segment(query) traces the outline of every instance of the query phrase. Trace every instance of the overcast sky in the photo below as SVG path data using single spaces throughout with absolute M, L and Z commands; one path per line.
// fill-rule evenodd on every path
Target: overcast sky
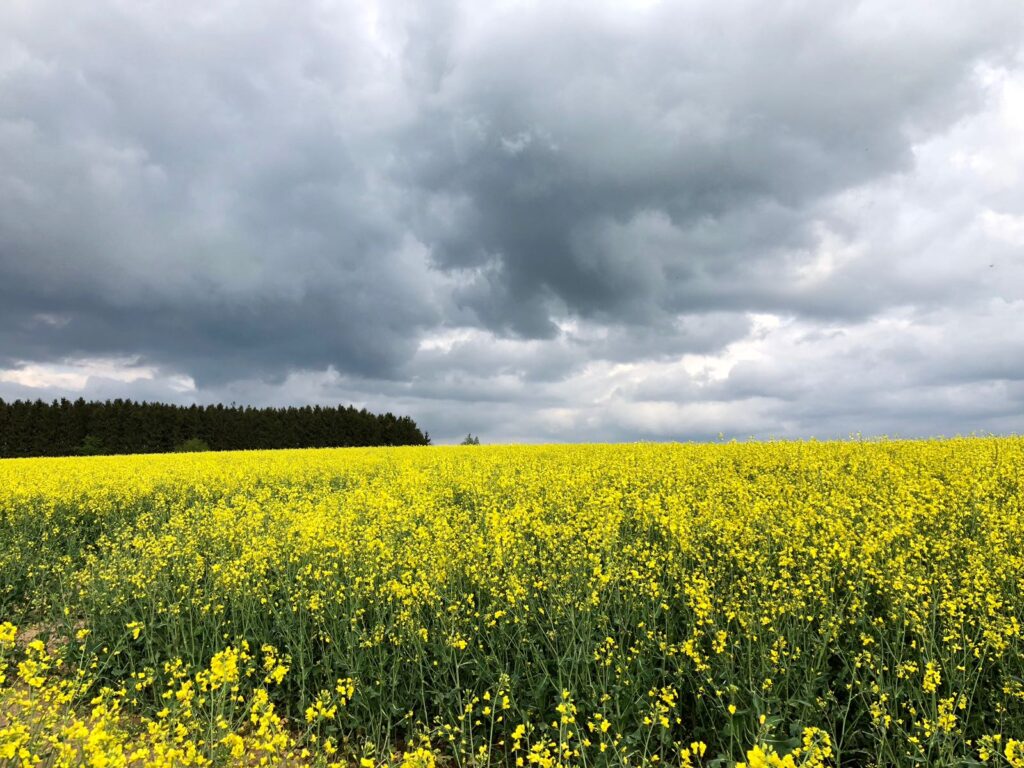
M 690 440 L 726 438 L 1024 432 L 1024 4 L 1017 0 L 602 2 L 354 2 L 275 0 L 4 0 L 0 5 L 0 398 L 72 397 L 267 404 L 348 403 L 411 415 L 441 443 L 472 432 L 487 442 Z

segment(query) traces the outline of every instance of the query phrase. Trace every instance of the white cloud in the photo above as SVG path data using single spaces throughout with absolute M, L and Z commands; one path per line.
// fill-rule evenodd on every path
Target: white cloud
M 82 392 L 93 378 L 128 384 L 142 380 L 153 381 L 160 374 L 154 366 L 139 365 L 137 358 L 106 359 L 102 358 L 87 358 L 56 363 L 27 363 L 16 367 L 0 370 L 0 381 L 18 385 L 27 388 L 43 390 L 59 389 L 74 392 Z M 163 383 L 176 392 L 189 387 L 187 376 L 174 375 L 163 379 Z

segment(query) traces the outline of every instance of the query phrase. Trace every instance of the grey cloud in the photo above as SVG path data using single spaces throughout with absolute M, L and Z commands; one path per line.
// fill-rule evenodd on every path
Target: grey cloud
M 15 56 L 2 81 L 0 183 L 0 299 L 5 307 L 0 356 L 8 361 L 77 355 L 129 353 L 180 368 L 203 380 L 338 365 L 355 372 L 385 376 L 412 353 L 419 330 L 440 321 L 440 306 L 421 254 L 395 219 L 400 197 L 378 167 L 373 123 L 386 124 L 396 107 L 360 90 L 378 58 L 359 35 L 316 15 L 297 14 L 286 4 L 265 4 L 243 19 L 155 7 L 81 8 L 67 13 L 46 3 L 8 12 Z M 40 312 L 60 314 L 69 321 L 60 327 L 34 328 L 25 319 Z
M 743 314 L 709 313 L 678 317 L 659 325 L 618 325 L 612 327 L 584 322 L 562 329 L 555 338 L 542 340 L 496 339 L 489 333 L 477 331 L 467 338 L 460 338 L 418 350 L 404 369 L 407 378 L 423 386 L 426 381 L 436 381 L 440 396 L 447 397 L 460 386 L 459 382 L 472 381 L 485 390 L 489 379 L 512 376 L 528 385 L 565 380 L 581 372 L 593 361 L 628 363 L 638 360 L 670 360 L 686 354 L 703 354 L 717 352 L 730 343 L 744 338 L 750 329 L 750 320 Z
M 554 329 L 536 316 L 559 301 L 585 317 L 616 318 L 708 307 L 791 308 L 827 315 L 831 306 L 802 293 L 778 267 L 784 253 L 814 246 L 814 206 L 836 191 L 912 167 L 911 142 L 955 120 L 980 97 L 971 77 L 979 61 L 1004 59 L 1020 42 L 1021 11 L 1015 4 L 993 5 L 977 15 L 963 4 L 942 5 L 924 25 L 916 15 L 873 4 L 793 4 L 767 13 L 743 2 L 680 7 L 667 4 L 632 20 L 578 6 L 556 6 L 522 20 L 515 12 L 497 13 L 468 35 L 433 106 L 434 147 L 416 156 L 414 184 L 429 191 L 420 231 L 442 269 L 487 264 L 486 276 L 467 299 L 489 327 L 530 337 L 550 336 Z M 432 231 L 431 210 L 455 212 Z M 856 308 L 839 302 L 837 312 L 850 316 Z M 861 316 L 880 306 L 861 306 Z
M 1018 2 L 794 2 L 769 9 L 751 0 L 680 4 L 557 3 L 505 7 L 442 1 L 423 4 L 329 2 L 300 7 L 275 0 L 247 5 L 99 2 L 72 6 L 43 0 L 0 8 L 0 368 L 127 356 L 158 373 L 129 383 L 95 375 L 83 392 L 179 400 L 344 401 L 411 412 L 440 438 L 470 431 L 511 439 L 621 439 L 905 429 L 924 433 L 937 424 L 1017 427 L 1012 405 L 1020 403 L 1020 296 L 1024 288 L 1024 161 L 1013 111 L 996 115 L 991 73 L 1024 71 L 1024 12 Z M 684 355 L 735 356 L 741 357 L 723 380 L 681 373 L 675 363 Z M 780 343 L 758 335 L 756 316 L 767 312 L 800 329 Z M 64 393 L 4 382 L 0 396 Z M 899 316 L 907 335 L 863 330 Z M 772 350 L 768 359 L 742 359 L 744 345 Z M 194 380 L 195 390 L 175 389 L 181 375 Z

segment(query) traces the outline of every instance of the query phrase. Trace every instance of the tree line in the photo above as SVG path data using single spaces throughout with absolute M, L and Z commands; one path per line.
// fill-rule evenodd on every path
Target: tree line
M 0 457 L 52 456 L 168 452 L 176 450 L 225 450 L 430 444 L 429 433 L 422 432 L 410 417 L 375 413 L 353 407 L 310 406 L 279 408 L 255 408 L 250 406 L 198 405 L 184 406 L 119 399 L 93 403 L 81 399 L 72 400 L 0 402 Z

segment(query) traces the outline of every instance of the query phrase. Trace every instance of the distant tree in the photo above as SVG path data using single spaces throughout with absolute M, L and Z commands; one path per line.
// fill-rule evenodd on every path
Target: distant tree
M 461 443 L 461 445 L 480 445 L 479 437 L 474 436 L 468 433 Z
M 192 437 L 174 447 L 175 452 L 202 452 L 209 451 L 210 447 L 207 442 L 200 438 Z
M 77 453 L 84 456 L 101 455 L 105 453 L 102 440 L 96 435 L 89 434 L 85 436 L 82 442 L 78 448 Z
M 182 406 L 117 399 L 103 402 L 88 402 L 81 398 L 75 401 L 0 401 L 0 457 L 142 453 L 174 451 L 189 443 L 193 450 L 225 450 L 388 445 L 428 445 L 430 441 L 410 417 L 390 413 L 376 414 L 349 406 L 312 406 L 280 408 L 258 408 L 229 405 Z

